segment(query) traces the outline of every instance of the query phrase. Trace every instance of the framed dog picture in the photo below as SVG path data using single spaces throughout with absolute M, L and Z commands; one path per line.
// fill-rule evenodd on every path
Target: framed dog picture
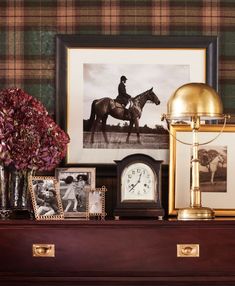
M 64 219 L 63 210 L 58 188 L 58 184 L 54 177 L 31 176 L 29 179 L 29 186 L 32 202 L 34 212 L 36 220 L 55 220 Z
M 88 218 L 88 208 L 89 192 L 91 189 L 95 189 L 95 176 L 96 172 L 95 168 L 57 168 L 56 171 L 56 177 L 59 183 L 59 189 L 60 195 L 62 202 L 64 213 L 65 218 Z

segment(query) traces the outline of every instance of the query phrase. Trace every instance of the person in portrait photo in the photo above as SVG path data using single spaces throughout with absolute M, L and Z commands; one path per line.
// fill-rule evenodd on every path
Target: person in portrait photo
M 87 193 L 87 189 L 89 188 L 88 179 L 88 175 L 86 174 L 78 174 L 76 177 L 76 196 L 78 203 L 78 211 L 82 211 L 81 212 L 86 210 L 86 206 L 87 202 L 86 203 Z
M 67 202 L 66 207 L 64 211 L 64 212 L 68 212 L 71 206 L 73 205 L 73 211 L 75 212 L 77 211 L 78 201 L 76 196 L 77 194 L 76 186 L 76 182 L 75 182 L 73 177 L 71 176 L 69 176 L 65 178 L 64 181 L 67 186 L 67 188 L 63 197 L 62 196 L 62 200 L 68 201 Z
M 49 216 L 57 214 L 59 209 L 58 207 L 56 195 L 56 191 L 54 189 L 50 188 L 49 189 L 43 190 L 38 194 L 36 201 L 37 203 L 38 209 L 37 211 L 38 215 Z
M 82 208 L 84 203 L 86 202 L 84 200 L 85 196 L 85 188 L 84 190 L 86 183 L 85 177 L 87 179 L 86 177 L 80 174 L 78 176 L 77 174 L 76 190 L 76 196 L 78 203 L 79 208 Z
M 119 85 L 118 86 L 118 95 L 115 100 L 117 100 L 115 101 L 121 104 L 125 107 L 126 107 L 129 102 L 131 98 L 131 97 L 126 91 L 126 84 L 127 78 L 125 76 L 121 76 Z
M 36 201 L 37 206 L 38 205 L 41 205 L 43 203 L 43 199 L 39 198 L 42 197 L 42 194 L 45 189 L 44 182 L 43 180 L 35 180 L 34 182 L 33 180 L 33 185 L 32 189 L 34 193 Z
M 89 213 L 93 214 L 97 214 L 102 213 L 102 193 L 98 191 L 91 191 L 89 194 Z
M 37 195 L 44 190 L 45 190 L 45 188 L 44 181 L 42 180 L 36 180 L 33 185 L 33 190 L 35 194 L 36 195 Z
M 34 180 L 33 187 L 33 191 L 35 195 L 36 201 L 37 206 L 40 206 L 44 204 L 44 193 L 46 189 L 46 185 L 45 185 L 43 180 L 36 180 L 35 182 Z

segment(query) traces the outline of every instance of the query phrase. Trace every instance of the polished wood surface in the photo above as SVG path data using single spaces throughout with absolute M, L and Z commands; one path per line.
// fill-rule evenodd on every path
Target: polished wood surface
M 235 247 L 235 220 L 223 220 L 186 222 L 173 220 L 124 220 L 116 221 L 112 220 L 102 221 L 43 221 L 39 222 L 27 220 L 0 221 L 0 240 L 1 250 L 0 285 L 38 285 L 224 285 L 235 285 L 235 269 L 234 265 Z M 55 257 L 32 257 L 32 244 L 55 244 Z M 200 257 L 177 257 L 177 244 L 200 244 Z

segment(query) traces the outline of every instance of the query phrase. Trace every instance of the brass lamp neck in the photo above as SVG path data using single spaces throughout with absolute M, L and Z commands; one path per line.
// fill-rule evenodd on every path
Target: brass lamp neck
M 192 163 L 192 183 L 191 187 L 190 206 L 193 207 L 201 207 L 201 194 L 199 186 L 199 168 L 198 149 L 199 144 L 198 139 L 198 131 L 200 123 L 200 121 L 198 118 L 194 118 L 196 119 L 194 123 L 192 120 L 191 124 L 193 125 L 193 145 L 192 143 L 193 151 L 193 155 L 191 163 Z
M 191 128 L 194 130 L 198 130 L 200 127 L 200 117 L 198 116 L 195 116 L 191 117 Z

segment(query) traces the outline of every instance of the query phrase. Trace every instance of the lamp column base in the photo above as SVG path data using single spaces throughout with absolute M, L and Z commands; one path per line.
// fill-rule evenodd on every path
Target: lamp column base
M 214 218 L 215 216 L 215 214 L 213 210 L 209 208 L 205 207 L 192 207 L 190 208 L 180 209 L 178 212 L 177 220 L 209 220 Z

